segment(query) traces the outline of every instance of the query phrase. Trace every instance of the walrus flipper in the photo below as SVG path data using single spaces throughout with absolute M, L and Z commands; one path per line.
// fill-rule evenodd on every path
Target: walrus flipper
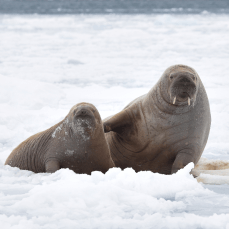
M 184 151 L 186 150 L 182 151 L 178 153 L 174 162 L 172 166 L 171 174 L 175 173 L 179 170 L 183 168 L 188 164 L 191 162 L 195 162 L 193 155 L 194 154 L 189 151 Z
M 131 124 L 131 119 L 126 109 L 122 111 L 113 116 L 107 120 L 103 123 L 104 128 L 104 132 L 107 133 L 111 131 L 117 132 L 117 133 L 122 131 L 123 128 Z
M 60 165 L 59 161 L 55 160 L 48 160 L 50 161 L 46 162 L 45 167 L 46 172 L 49 173 L 53 173 L 60 169 Z

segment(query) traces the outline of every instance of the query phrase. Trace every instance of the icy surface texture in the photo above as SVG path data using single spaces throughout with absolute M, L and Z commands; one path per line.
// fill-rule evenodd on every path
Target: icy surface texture
M 58 170 L 55 174 L 36 174 L 7 166 L 0 165 L 0 169 L 1 175 L 0 180 L 1 184 L 0 207 L 0 212 L 5 213 L 0 215 L 0 219 L 2 228 L 23 228 L 27 227 L 34 228 L 102 228 L 106 229 L 111 228 L 137 228 L 160 228 L 228 228 L 229 224 L 229 197 L 223 194 L 219 194 L 202 187 L 189 173 L 194 164 L 190 164 L 176 174 L 170 176 L 144 172 L 135 173 L 132 169 L 126 169 L 122 171 L 118 168 L 110 169 L 105 175 L 100 172 L 93 172 L 91 176 L 77 174 L 67 169 Z M 217 215 L 212 213 L 217 211 Z
M 52 175 L 38 174 L 4 166 L 5 159 L 18 144 L 33 134 L 46 129 L 63 119 L 74 104 L 81 102 L 93 103 L 99 110 L 103 118 L 118 112 L 133 99 L 148 92 L 157 81 L 167 67 L 174 64 L 186 64 L 194 68 L 199 74 L 206 88 L 210 103 L 212 115 L 212 123 L 210 137 L 202 157 L 215 160 L 229 160 L 229 92 L 229 16 L 209 14 L 195 15 L 168 15 L 121 15 L 35 16 L 18 16 L 0 15 L 0 170 L 0 216 L 1 228 L 135 228 L 229 228 L 228 196 L 229 190 L 227 185 L 220 185 L 219 188 L 211 185 L 203 186 L 189 175 L 190 165 L 176 175 L 166 176 L 148 172 L 136 173 L 130 169 L 123 171 L 112 169 L 106 175 L 96 172 L 91 176 L 75 174 L 69 170 L 61 170 Z

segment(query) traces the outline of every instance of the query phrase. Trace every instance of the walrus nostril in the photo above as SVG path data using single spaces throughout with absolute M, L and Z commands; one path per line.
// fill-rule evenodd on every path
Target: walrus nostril
M 85 109 L 81 109 L 79 110 L 75 113 L 76 118 L 77 117 L 80 116 L 84 116 L 89 115 L 90 112 Z
M 80 115 L 86 115 L 87 113 L 87 111 L 85 110 L 81 110 L 80 113 Z

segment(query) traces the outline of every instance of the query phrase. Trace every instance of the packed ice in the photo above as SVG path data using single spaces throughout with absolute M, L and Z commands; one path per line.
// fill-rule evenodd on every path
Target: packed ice
M 134 228 L 197 228 L 222 228 L 229 229 L 229 168 L 225 165 L 229 163 L 229 50 L 229 15 L 204 13 L 196 15 L 76 15 L 49 16 L 29 15 L 0 15 L 0 228 L 42 228 L 46 229 L 59 228 Z M 95 104 L 103 119 L 118 112 L 134 99 L 150 90 L 166 68 L 174 64 L 187 64 L 196 70 L 204 84 L 210 101 L 212 120 L 210 135 L 200 163 L 198 178 L 194 178 L 190 173 L 195 165 L 190 164 L 173 175 L 163 175 L 147 171 L 137 173 L 131 168 L 126 169 L 112 168 L 105 174 L 93 172 L 91 176 L 84 174 L 76 174 L 68 169 L 62 169 L 53 174 L 37 174 L 4 165 L 6 158 L 17 145 L 30 136 L 46 129 L 63 120 L 73 105 L 82 102 Z M 207 169 L 209 161 L 211 165 L 215 163 L 218 167 Z

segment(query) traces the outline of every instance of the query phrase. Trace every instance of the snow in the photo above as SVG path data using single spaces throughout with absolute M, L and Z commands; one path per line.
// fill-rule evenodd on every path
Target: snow
M 200 76 L 205 86 L 211 106 L 212 124 L 208 143 L 202 156 L 208 160 L 221 160 L 229 164 L 229 90 L 229 15 L 217 14 L 179 15 L 76 15 L 54 16 L 22 15 L 0 15 L 0 165 L 0 216 L 1 228 L 151 228 L 229 228 L 229 194 L 227 168 L 214 174 L 201 173 L 197 181 L 189 173 L 194 165 L 190 164 L 176 174 L 169 176 L 147 172 L 136 173 L 130 168 L 123 171 L 117 168 L 110 169 L 106 174 L 95 172 L 90 176 L 76 174 L 65 168 L 53 174 L 37 174 L 4 165 L 6 158 L 17 145 L 30 136 L 46 129 L 64 119 L 73 105 L 83 101 L 95 104 L 103 119 L 118 112 L 133 99 L 148 92 L 157 81 L 167 67 L 174 64 L 185 64 L 194 68 Z M 209 184 L 222 184 L 218 186 L 202 184 L 201 182 Z
M 220 195 L 201 186 L 189 173 L 194 164 L 190 164 L 176 174 L 169 176 L 145 172 L 136 173 L 129 168 L 122 171 L 118 168 L 110 169 L 105 175 L 100 172 L 93 172 L 91 176 L 85 174 L 83 175 L 76 174 L 72 171 L 67 169 L 62 169 L 55 173 L 50 175 L 46 174 L 33 174 L 32 172 L 19 170 L 20 169 L 1 165 L 1 199 L 0 211 L 4 213 L 0 215 L 0 219 L 4 228 L 23 228 L 27 227 L 34 228 L 132 228 L 222 228 L 228 228 L 229 224 L 228 218 L 229 214 L 229 197 L 225 195 Z M 217 211 L 218 214 L 212 214 L 212 208 Z

